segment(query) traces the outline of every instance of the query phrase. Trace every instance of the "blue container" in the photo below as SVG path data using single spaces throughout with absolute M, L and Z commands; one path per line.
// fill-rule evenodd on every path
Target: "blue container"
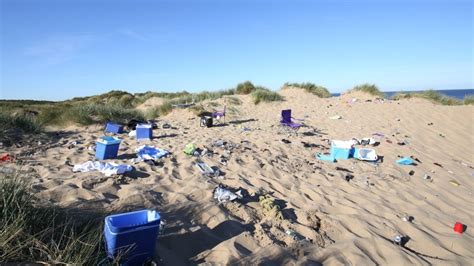
M 122 263 L 129 265 L 141 265 L 147 260 L 152 258 L 154 253 L 156 240 L 158 235 L 160 223 L 160 216 L 158 212 L 153 210 L 141 210 L 132 212 L 110 215 L 105 218 L 104 233 L 106 244 L 106 250 L 108 257 L 112 258 L 119 256 Z
M 121 125 L 110 122 L 107 122 L 105 132 L 108 132 L 118 134 L 123 133 L 123 126 Z
M 333 140 L 331 143 L 331 148 L 330 153 L 331 151 L 331 156 L 335 159 L 348 159 L 353 156 L 354 152 L 354 149 L 351 141 L 345 141 Z
M 96 158 L 100 160 L 111 159 L 116 158 L 118 153 L 119 147 L 121 140 L 115 137 L 107 136 L 102 136 L 100 140 L 96 142 Z
M 140 124 L 136 126 L 136 136 L 137 140 L 144 139 L 152 139 L 152 125 L 150 124 Z

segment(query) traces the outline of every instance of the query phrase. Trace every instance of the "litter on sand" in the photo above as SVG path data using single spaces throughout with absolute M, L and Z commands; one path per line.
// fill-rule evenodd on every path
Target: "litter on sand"
M 329 117 L 329 119 L 333 120 L 337 120 L 342 119 L 342 116 L 338 115 L 333 116 Z
M 104 174 L 106 176 L 110 176 L 118 174 L 122 174 L 126 172 L 134 170 L 133 169 L 133 167 L 129 165 L 122 164 L 118 164 L 111 162 L 109 162 L 88 161 L 88 162 L 83 163 L 74 165 L 72 172 L 87 172 L 95 170 L 97 170 Z
M 197 148 L 195 144 L 191 143 L 190 143 L 186 145 L 183 151 L 186 154 L 190 155 L 194 155 L 194 151 L 195 152 Z
M 363 149 L 354 149 L 354 158 L 365 161 L 377 161 L 378 159 L 378 157 L 374 149 L 367 149 L 361 148 Z
M 452 185 L 456 186 L 460 186 L 460 183 L 455 180 L 451 180 L 449 181 Z
M 152 146 L 144 145 L 137 148 L 136 151 L 138 158 L 140 158 L 144 160 L 155 160 L 163 157 L 168 155 L 170 153 L 166 150 L 157 148 Z
M 284 218 L 279 206 L 275 203 L 275 198 L 268 194 L 259 197 L 259 204 L 262 206 L 264 214 L 268 216 L 282 220 L 284 219 Z
M 414 160 L 408 157 L 403 157 L 395 162 L 398 164 L 403 165 L 412 165 L 414 164 Z
M 214 199 L 217 199 L 219 203 L 227 202 L 228 201 L 232 201 L 236 199 L 241 199 L 243 198 L 241 190 L 240 190 L 235 193 L 234 193 L 227 189 L 221 186 L 219 186 L 215 188 L 214 193 Z
M 220 171 L 218 169 L 214 169 L 205 163 L 203 162 L 197 162 L 196 165 L 202 174 L 206 176 L 212 176 L 216 177 L 220 175 Z

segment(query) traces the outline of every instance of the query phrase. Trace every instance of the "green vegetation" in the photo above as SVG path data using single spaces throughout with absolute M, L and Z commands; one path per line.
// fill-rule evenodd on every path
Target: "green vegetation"
M 443 105 L 459 105 L 463 104 L 463 101 L 450 97 L 444 95 L 437 92 L 433 90 L 425 90 L 427 91 L 408 93 L 398 93 L 393 96 L 392 99 L 395 100 L 414 98 L 421 98 L 426 99 L 432 102 Z M 464 104 L 469 104 L 469 97 L 464 98 Z M 472 102 L 472 98 L 471 96 L 471 100 Z M 467 100 L 466 102 L 466 98 L 468 98 Z
M 161 105 L 153 107 L 147 110 L 145 117 L 148 119 L 153 119 L 157 117 L 163 116 L 171 112 L 172 110 L 172 105 L 170 102 L 166 102 Z
M 328 90 L 328 89 L 322 86 L 319 86 L 312 83 L 307 82 L 305 83 L 288 83 L 288 82 L 284 84 L 284 88 L 292 87 L 296 88 L 300 88 L 321 98 L 327 98 L 331 97 L 331 93 Z
M 351 91 L 359 91 L 367 93 L 374 96 L 384 98 L 385 96 L 385 94 L 379 90 L 379 88 L 374 84 L 364 83 L 366 84 L 359 85 L 354 87 Z
M 255 104 L 259 104 L 261 102 L 283 101 L 284 99 L 281 95 L 276 92 L 275 92 L 263 87 L 257 87 L 251 94 L 253 101 Z
M 235 97 L 227 97 L 226 100 L 230 105 L 241 105 L 242 103 L 242 102 L 239 98 Z
M 129 109 L 116 105 L 88 104 L 84 105 L 76 105 L 71 108 L 64 114 L 63 119 L 84 125 L 88 125 L 96 123 L 103 123 L 107 121 L 113 121 L 119 123 L 125 123 L 131 119 L 144 119 L 144 115 L 139 111 L 135 109 Z
M 41 125 L 33 116 L 25 114 L 19 114 L 11 113 L 2 109 L 0 112 L 0 134 L 7 134 L 8 131 L 12 131 L 19 130 L 23 133 L 29 134 L 30 133 L 39 133 L 43 129 Z
M 463 100 L 463 103 L 466 105 L 473 105 L 474 103 L 474 95 L 468 95 L 470 96 L 465 96 Z
M 236 93 L 239 94 L 249 94 L 256 90 L 255 86 L 249 81 L 244 81 L 246 82 L 240 83 L 238 84 L 236 88 Z
M 0 200 L 0 259 L 3 263 L 12 262 L 30 262 L 48 264 L 97 265 L 105 256 L 102 243 L 102 216 L 95 214 L 92 219 L 83 213 L 76 214 L 71 210 L 60 209 L 52 206 L 42 205 L 32 196 L 29 180 L 33 179 L 30 175 L 17 170 L 10 174 L 0 173 L 0 189 L 1 193 Z

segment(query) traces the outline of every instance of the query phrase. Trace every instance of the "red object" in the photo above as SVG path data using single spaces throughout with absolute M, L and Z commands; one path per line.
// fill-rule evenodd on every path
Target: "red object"
M 462 223 L 458 222 L 456 222 L 454 226 L 454 231 L 461 234 L 464 232 L 464 225 Z
M 2 156 L 1 154 L 0 161 L 4 162 L 12 160 L 11 159 L 11 158 L 9 154 L 3 154 Z

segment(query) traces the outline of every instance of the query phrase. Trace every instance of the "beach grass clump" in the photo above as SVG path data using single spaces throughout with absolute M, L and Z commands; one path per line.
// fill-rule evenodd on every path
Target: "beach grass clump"
M 465 96 L 463 100 L 463 103 L 466 105 L 474 105 L 474 95 L 467 95 L 469 96 Z
M 331 97 L 331 94 L 328 89 L 322 86 L 319 86 L 309 82 L 301 83 L 288 83 L 288 82 L 284 84 L 284 88 L 286 88 L 291 87 L 304 89 L 305 91 L 313 94 L 316 95 L 321 98 L 327 98 Z
M 236 87 L 235 92 L 238 94 L 249 94 L 256 90 L 256 88 L 250 81 L 246 81 L 242 83 L 239 83 Z
M 21 131 L 21 133 L 38 133 L 43 131 L 43 127 L 41 123 L 34 116 L 23 113 L 14 113 L 9 111 L 2 108 L 0 111 L 0 134 L 4 134 L 8 131 Z
M 354 87 L 351 91 L 359 91 L 367 93 L 374 96 L 384 98 L 385 96 L 385 94 L 379 90 L 379 88 L 374 84 L 365 83 L 365 84 L 358 85 Z
M 46 264 L 98 265 L 105 257 L 105 252 L 102 245 L 102 217 L 89 217 L 85 218 L 84 214 L 74 216 L 71 211 L 39 203 L 32 194 L 30 181 L 32 176 L 17 169 L 10 168 L 11 172 L 6 175 L 4 170 L 0 175 L 0 189 L 1 193 L 0 200 L 0 260 L 4 263 L 30 262 Z
M 67 121 L 71 121 L 80 124 L 84 125 L 88 125 L 98 123 L 104 123 L 108 121 L 113 121 L 119 123 L 127 123 L 130 119 L 135 119 L 144 120 L 144 115 L 140 111 L 132 108 L 125 108 L 121 106 L 117 105 L 97 104 L 86 104 L 84 105 L 76 105 L 70 108 L 63 118 Z
M 391 97 L 393 100 L 397 100 L 415 98 L 419 98 L 426 99 L 434 103 L 444 105 L 457 105 L 466 104 L 466 101 L 459 100 L 455 98 L 444 95 L 438 92 L 431 89 L 429 90 L 417 92 L 407 92 L 409 93 L 400 92 Z
M 231 105 L 241 105 L 242 103 L 242 102 L 239 98 L 235 97 L 226 97 L 226 101 Z
M 251 94 L 252 99 L 254 103 L 254 104 L 258 104 L 262 102 L 267 102 L 282 101 L 284 100 L 283 96 L 282 96 L 276 92 L 270 90 L 266 88 L 258 86 Z
M 172 111 L 172 104 L 168 101 L 167 101 L 162 104 L 157 106 L 155 106 L 150 108 L 146 111 L 145 116 L 148 119 L 155 119 L 153 118 L 164 116 L 168 114 Z

